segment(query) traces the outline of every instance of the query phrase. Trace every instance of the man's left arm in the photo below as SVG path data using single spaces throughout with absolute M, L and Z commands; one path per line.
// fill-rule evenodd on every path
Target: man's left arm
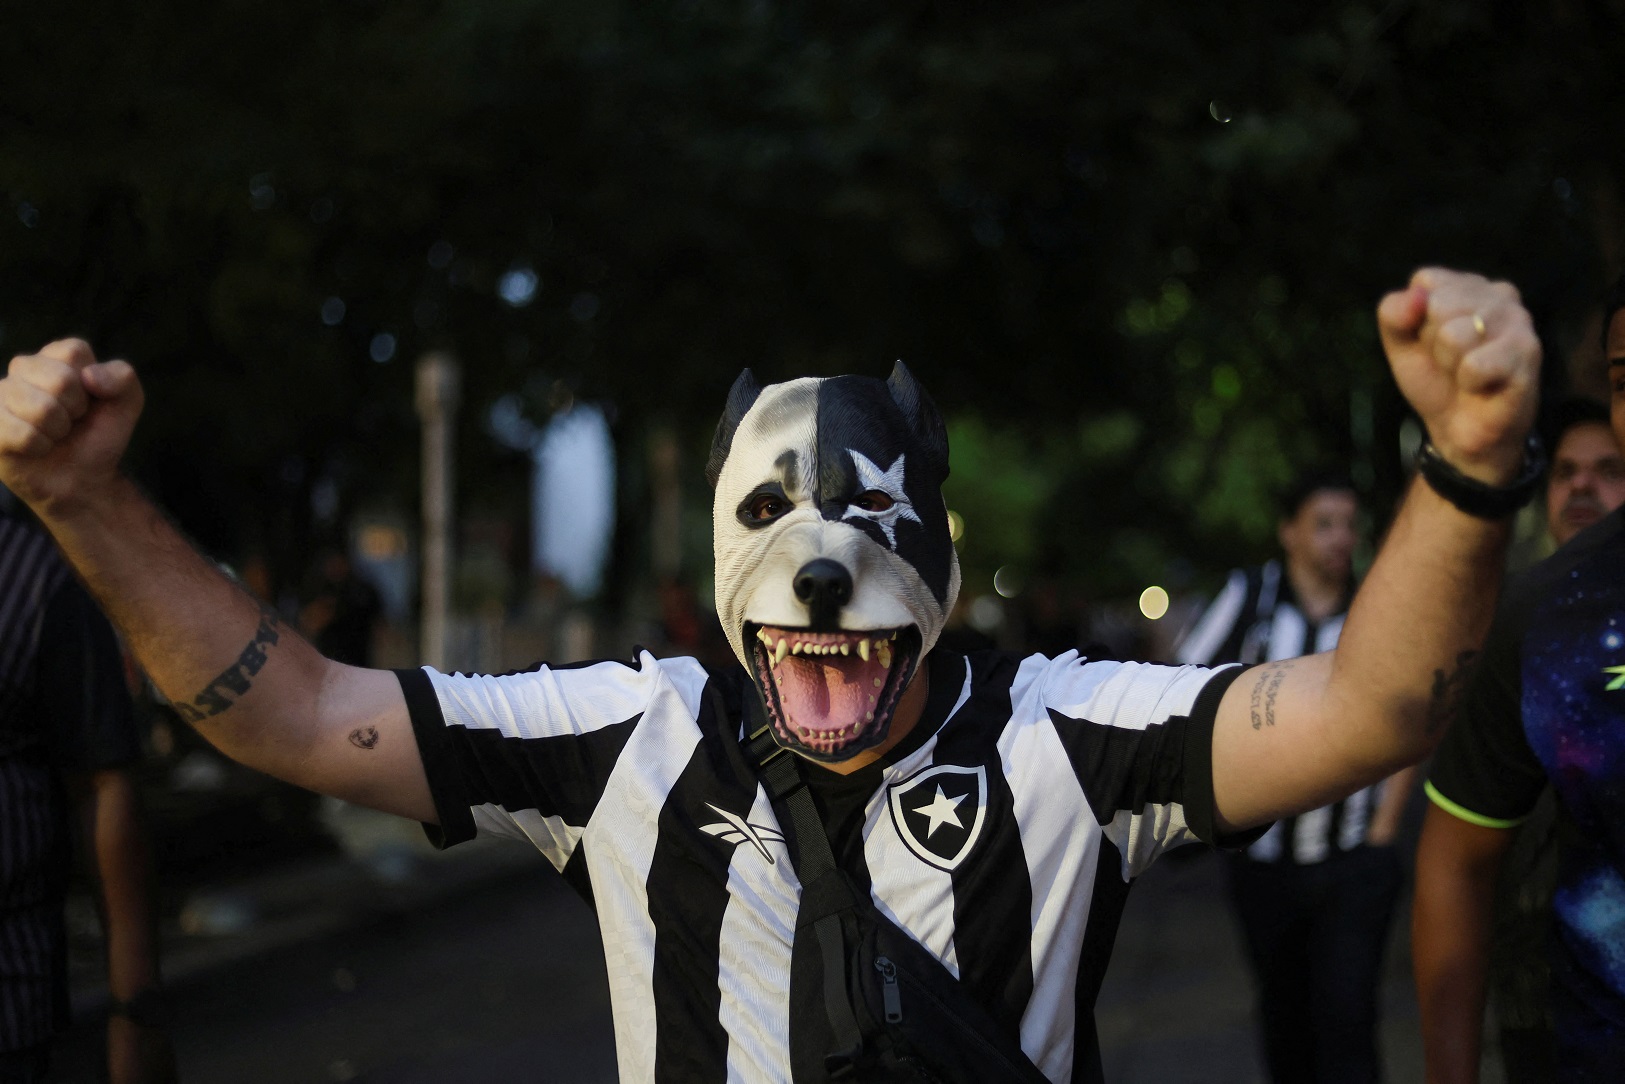
M 1217 711 L 1212 744 L 1214 801 L 1218 829 L 1232 832 L 1330 803 L 1422 759 L 1441 740 L 1496 605 L 1510 520 L 1482 518 L 1460 510 L 1419 477 L 1413 483 L 1352 606 L 1336 651 L 1254 667 L 1230 685 Z M 1485 486 L 1505 486 L 1520 474 L 1537 400 L 1540 351 L 1527 314 L 1512 286 L 1439 268 L 1416 272 L 1407 289 L 1386 296 L 1377 311 L 1384 347 L 1399 387 L 1425 424 L 1433 446 L 1453 470 Z
M 1412 766 L 1400 770 L 1384 781 L 1377 805 L 1368 823 L 1365 842 L 1373 846 L 1387 846 L 1395 844 L 1411 794 L 1415 788 L 1419 768 Z
M 70 780 L 101 899 L 109 993 L 114 1002 L 125 1007 L 134 1000 L 139 1018 L 142 993 L 159 989 L 159 949 L 151 855 L 133 779 L 124 769 L 106 769 L 73 776 Z M 107 1031 L 109 1079 L 114 1084 L 154 1084 L 175 1079 L 174 1056 L 167 1030 L 159 1020 L 133 1018 L 129 1010 L 111 1013 Z
M 174 1055 L 160 1010 L 152 1003 L 160 984 L 159 949 L 152 858 L 135 782 L 127 767 L 140 753 L 121 653 L 112 628 L 77 583 L 68 582 L 54 592 L 42 623 L 38 673 L 42 709 L 48 715 L 55 754 L 77 813 L 86 857 L 98 892 L 104 936 L 109 993 L 116 1006 L 107 1023 L 108 1079 L 114 1084 L 162 1084 L 175 1079 Z

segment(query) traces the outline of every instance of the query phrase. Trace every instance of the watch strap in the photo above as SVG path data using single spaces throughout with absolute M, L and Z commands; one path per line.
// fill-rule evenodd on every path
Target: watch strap
M 1416 455 L 1416 469 L 1435 492 L 1463 512 L 1480 518 L 1501 519 L 1512 516 L 1530 500 L 1540 487 L 1547 464 L 1543 445 L 1535 434 L 1531 434 L 1526 441 L 1523 466 L 1518 476 L 1506 486 L 1493 486 L 1463 474 L 1443 458 L 1430 439 L 1425 440 Z

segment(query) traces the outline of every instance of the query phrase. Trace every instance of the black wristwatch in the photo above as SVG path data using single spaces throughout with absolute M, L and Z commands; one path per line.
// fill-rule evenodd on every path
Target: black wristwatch
M 127 1000 L 111 999 L 109 1014 L 125 1017 L 140 1027 L 166 1031 L 172 1025 L 174 1013 L 167 995 L 158 987 L 146 987 Z
M 1417 453 L 1415 462 L 1418 471 L 1434 491 L 1461 511 L 1479 518 L 1502 519 L 1513 515 L 1527 503 L 1540 487 L 1547 464 L 1543 446 L 1537 435 L 1531 434 L 1526 441 L 1523 466 L 1518 476 L 1507 486 L 1492 486 L 1464 475 L 1444 459 L 1429 439 L 1424 441 Z

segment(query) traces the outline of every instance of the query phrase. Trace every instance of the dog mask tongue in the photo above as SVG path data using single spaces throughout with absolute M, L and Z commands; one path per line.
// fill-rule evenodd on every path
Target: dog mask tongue
M 788 658 L 773 669 L 773 675 L 787 722 L 795 731 L 812 731 L 829 737 L 873 711 L 876 691 L 884 686 L 889 669 L 876 659 L 867 662 L 851 656 L 834 659 Z

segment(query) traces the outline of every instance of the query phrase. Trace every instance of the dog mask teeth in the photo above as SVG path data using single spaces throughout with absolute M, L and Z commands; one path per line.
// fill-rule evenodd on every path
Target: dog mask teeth
M 775 666 L 783 662 L 784 658 L 792 656 L 816 657 L 833 656 L 851 657 L 855 645 L 857 657 L 864 663 L 876 657 L 883 666 L 890 668 L 893 652 L 892 644 L 896 636 L 895 631 L 873 637 L 844 638 L 838 641 L 803 639 L 782 635 L 777 635 L 765 628 L 757 630 L 756 638 L 765 645 L 773 657 Z

